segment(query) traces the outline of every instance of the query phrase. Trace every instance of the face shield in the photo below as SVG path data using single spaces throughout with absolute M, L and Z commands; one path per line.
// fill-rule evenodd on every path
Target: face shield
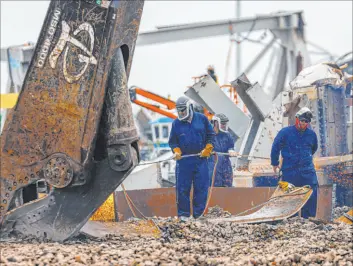
M 308 123 L 310 123 L 313 116 L 309 108 L 305 107 L 304 107 L 298 111 L 296 115 L 296 118 L 300 119 L 298 120 L 300 121 Z
M 215 116 L 213 116 L 211 122 L 211 123 L 214 127 L 217 126 L 219 130 L 219 131 L 224 132 L 228 132 L 228 121 L 222 121 L 219 117 Z
M 223 132 L 228 132 L 228 122 L 223 122 L 221 121 L 220 123 L 219 130 Z
M 186 107 L 178 109 L 177 110 L 178 118 L 179 120 L 183 120 L 187 119 L 187 118 L 189 115 L 189 109 Z
M 301 117 L 300 116 L 299 121 L 305 123 L 310 123 L 310 120 L 306 118 Z
M 190 116 L 190 102 L 187 102 L 186 104 L 182 106 L 178 106 L 177 109 L 178 119 L 182 121 L 187 120 Z

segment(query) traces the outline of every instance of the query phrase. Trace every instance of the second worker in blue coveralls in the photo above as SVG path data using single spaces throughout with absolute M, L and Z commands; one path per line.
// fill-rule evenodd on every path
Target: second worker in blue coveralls
M 292 184 L 297 187 L 308 185 L 314 190 L 310 198 L 301 210 L 303 218 L 316 217 L 317 199 L 317 192 L 318 182 L 316 173 L 313 162 L 313 156 L 318 148 L 318 142 L 316 133 L 307 126 L 310 124 L 312 117 L 312 113 L 306 106 L 305 108 L 300 109 L 296 115 L 296 121 L 295 125 L 286 127 L 280 130 L 273 143 L 271 153 L 271 164 L 275 173 L 279 166 L 279 154 L 281 153 L 283 160 L 281 168 L 283 175 L 283 180 Z
M 233 150 L 235 142 L 231 135 L 228 131 L 228 124 L 229 120 L 227 116 L 223 114 L 217 114 L 212 117 L 211 123 L 213 126 L 216 135 L 214 139 L 214 151 L 223 153 L 238 154 Z M 223 155 L 219 155 L 214 180 L 213 187 L 232 187 L 233 181 L 233 171 L 231 163 L 229 156 Z M 209 165 L 210 178 L 212 178 L 215 162 L 214 156 L 210 156 Z
M 193 195 L 193 217 L 197 218 L 202 215 L 206 206 L 209 184 L 208 162 L 207 158 L 211 155 L 213 148 L 213 138 L 215 134 L 210 123 L 205 115 L 193 111 L 193 107 L 190 101 L 187 97 L 181 96 L 176 102 L 176 107 L 178 114 L 178 118 L 173 121 L 172 127 L 169 140 L 169 145 L 172 150 L 177 161 L 176 168 L 176 189 L 178 217 L 183 221 L 187 220 L 190 216 L 190 193 L 192 185 L 194 190 Z M 202 155 L 185 158 L 181 158 L 182 155 L 198 154 Z

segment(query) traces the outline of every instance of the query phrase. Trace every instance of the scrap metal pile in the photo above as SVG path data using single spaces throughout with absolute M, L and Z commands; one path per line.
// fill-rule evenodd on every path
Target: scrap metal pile
M 139 221 L 130 221 L 118 223 L 122 226 L 135 228 L 135 234 L 125 230 L 117 234 L 95 239 L 82 236 L 61 244 L 52 242 L 44 243 L 37 239 L 27 238 L 6 243 L 0 243 L 1 252 L 0 265 L 66 265 L 70 264 L 77 265 L 194 265 L 319 265 L 353 265 L 353 244 L 350 239 L 353 232 L 353 226 L 342 223 L 322 223 L 296 217 L 285 220 L 273 225 L 267 224 L 244 224 L 224 223 L 214 224 L 203 221 L 193 221 L 181 223 L 174 218 L 162 218 L 156 219 L 161 231 L 160 235 L 154 234 L 156 229 L 152 224 L 149 230 L 138 230 L 136 226 Z M 210 211 L 210 217 L 229 216 L 218 207 Z

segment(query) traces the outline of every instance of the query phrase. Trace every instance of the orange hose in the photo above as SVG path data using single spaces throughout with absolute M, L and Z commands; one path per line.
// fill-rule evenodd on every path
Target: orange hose
M 215 155 L 215 163 L 212 176 L 212 180 L 211 187 L 210 187 L 207 199 L 205 208 L 201 216 L 205 216 L 204 215 L 208 209 L 208 206 L 211 198 L 214 185 L 215 177 L 216 173 L 216 169 L 218 162 L 218 156 L 216 152 Z

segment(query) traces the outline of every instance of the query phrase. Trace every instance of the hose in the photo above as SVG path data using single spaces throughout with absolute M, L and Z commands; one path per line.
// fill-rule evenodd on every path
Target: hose
M 174 156 L 171 157 L 166 159 L 155 161 L 151 161 L 139 163 L 138 166 L 141 166 L 154 164 L 161 163 L 167 161 L 174 160 Z M 245 155 L 239 155 L 235 157 L 239 158 L 243 157 L 245 158 L 249 157 L 257 159 L 264 159 L 268 160 L 269 158 L 255 156 Z M 192 157 L 200 156 L 200 153 L 196 153 L 198 154 L 193 154 L 183 155 L 182 154 L 181 159 L 185 158 Z M 232 157 L 234 156 L 230 156 L 229 153 L 216 152 L 212 152 L 212 154 L 215 154 L 223 156 L 228 156 Z
M 209 192 L 207 198 L 206 204 L 203 212 L 201 216 L 201 217 L 204 216 L 205 212 L 208 210 L 208 206 L 211 198 L 214 185 L 215 178 L 216 172 L 218 161 L 218 155 L 219 154 L 215 153 L 215 163 L 212 176 L 211 181 L 212 179 L 210 190 L 209 188 Z
M 156 161 L 152 161 L 140 163 L 139 162 L 138 166 L 148 165 L 160 163 L 167 161 L 174 160 L 174 156 L 171 157 L 166 159 Z M 200 153 L 196 154 L 193 154 L 181 156 L 181 159 L 185 158 L 192 157 L 200 156 Z
M 136 212 L 135 213 L 134 208 L 136 209 L 143 219 L 148 221 L 148 220 L 152 221 L 154 225 L 158 230 L 161 233 L 161 229 L 159 225 L 151 218 L 146 217 L 136 206 L 128 194 L 123 184 L 121 184 L 125 198 L 126 201 L 130 210 L 135 218 L 138 218 Z M 211 198 L 214 185 L 215 178 L 218 161 L 218 155 L 228 155 L 229 157 L 229 153 L 224 153 L 214 152 L 211 154 L 215 155 L 215 163 L 212 176 L 212 180 L 211 185 L 207 198 L 205 207 L 203 212 L 201 216 L 200 217 L 204 216 L 204 215 L 208 208 L 209 203 Z M 174 157 L 172 157 L 167 159 L 151 162 L 147 162 L 143 164 L 138 164 L 141 165 L 146 165 L 164 162 L 164 161 L 168 161 L 174 159 Z M 185 158 L 192 157 L 200 156 L 200 153 L 196 154 L 193 154 L 181 156 L 181 158 Z
M 123 184 L 121 184 L 124 194 L 125 198 L 130 210 L 135 218 L 138 218 L 135 212 L 132 207 L 132 206 L 137 210 L 144 220 L 148 221 L 152 221 L 153 224 L 161 234 L 162 231 L 159 225 L 151 218 L 145 216 L 136 206 L 128 194 Z
M 212 152 L 212 155 L 215 155 L 215 164 L 213 170 L 211 186 L 209 190 L 204 210 L 200 217 L 203 217 L 207 211 L 212 195 L 218 161 L 218 156 L 230 156 L 229 153 L 216 152 Z M 151 218 L 146 217 L 136 206 L 131 199 L 126 191 L 126 190 L 123 184 L 121 184 L 124 194 L 125 198 L 130 209 L 132 213 L 135 218 L 138 218 L 135 211 L 134 212 L 133 207 L 137 210 L 144 220 L 151 220 L 157 229 L 161 232 L 161 229 L 157 223 Z M 171 157 L 166 159 L 141 163 L 140 162 L 139 166 L 144 165 L 150 165 L 159 163 L 172 160 L 174 159 L 174 156 Z M 287 195 L 283 195 L 275 197 L 272 198 L 267 201 L 266 202 L 253 207 L 252 208 L 245 211 L 234 216 L 238 216 L 253 209 L 260 207 L 275 199 L 279 197 L 286 196 L 290 196 L 289 194 Z M 200 152 L 196 154 L 192 154 L 186 155 L 181 156 L 181 159 L 193 157 L 200 156 Z M 249 155 L 238 155 L 237 158 L 244 157 L 250 157 Z M 253 158 L 263 159 L 267 159 L 269 158 L 259 157 L 251 157 Z M 292 193 L 298 191 L 296 190 L 290 193 L 292 194 Z

